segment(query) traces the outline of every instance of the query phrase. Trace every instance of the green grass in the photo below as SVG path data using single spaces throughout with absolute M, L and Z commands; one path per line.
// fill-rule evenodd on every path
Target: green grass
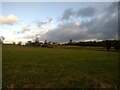
M 7 46 L 3 46 L 3 58 L 2 62 L 3 74 L 3 88 L 10 87 L 31 88 L 60 88 L 74 88 L 78 87 L 83 88 L 101 88 L 99 87 L 106 88 L 113 88 L 117 86 L 118 86 L 117 81 L 118 81 L 117 77 L 118 71 L 117 73 L 118 65 L 118 53 L 116 52 L 109 52 L 104 50 L 104 48 L 90 47 L 78 47 L 68 46 L 70 47 L 64 46 L 58 46 L 60 47 L 55 46 L 54 48 L 31 47 L 13 46 L 5 45 Z

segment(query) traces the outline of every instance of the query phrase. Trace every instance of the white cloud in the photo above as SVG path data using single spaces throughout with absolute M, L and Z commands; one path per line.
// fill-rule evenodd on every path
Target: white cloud
M 31 26 L 25 25 L 22 27 L 22 30 L 16 30 L 18 29 L 14 30 L 13 31 L 13 32 L 16 37 L 16 42 L 19 41 L 26 42 L 24 41 L 31 40 L 35 40 L 33 39 L 37 36 L 38 37 L 44 36 L 43 35 L 49 31 L 52 31 L 55 27 L 56 29 L 56 26 L 54 22 L 50 22 L 50 23 L 45 24 L 40 27 L 38 27 L 36 28 Z M 42 40 L 41 38 L 40 40 Z
M 29 25 L 25 25 L 22 27 L 22 31 L 23 30 L 29 31 L 30 30 L 30 26 Z
M 0 15 L 0 23 L 6 22 L 5 21 L 5 17 Z
M 81 24 L 78 22 L 74 23 L 78 26 Z
M 19 30 L 13 30 L 12 33 L 13 31 L 13 35 L 14 35 L 18 34 Z
M 16 16 L 12 15 L 6 16 L 1 16 L 0 14 L 0 23 L 2 24 L 6 24 L 11 25 L 15 23 L 18 23 L 19 21 L 19 20 Z

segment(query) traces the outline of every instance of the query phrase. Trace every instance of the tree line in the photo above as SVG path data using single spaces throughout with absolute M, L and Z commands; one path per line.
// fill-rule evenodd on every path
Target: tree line
M 114 48 L 115 52 L 116 51 L 120 50 L 120 40 L 105 40 L 97 42 L 98 41 L 85 41 L 87 42 L 84 41 L 76 42 L 71 39 L 66 43 L 62 44 L 63 45 L 64 45 L 68 46 L 66 45 L 70 46 L 68 45 L 76 46 L 88 46 L 101 47 L 105 47 L 107 51 L 110 51 L 111 48 Z M 44 42 L 40 42 L 38 38 L 34 38 L 36 39 L 32 42 L 33 41 L 26 41 L 28 42 L 24 45 L 27 46 L 33 46 L 38 47 L 39 46 L 44 47 L 53 48 L 54 45 L 60 45 L 59 43 L 55 42 L 53 42 L 45 40 Z M 2 35 L 0 38 L 0 44 L 3 44 L 4 39 L 5 39 Z M 22 45 L 21 41 L 16 44 L 20 46 Z M 14 41 L 13 43 L 15 45 L 16 45 Z
M 107 51 L 110 51 L 111 48 L 114 48 L 115 52 L 116 51 L 120 50 L 120 40 L 105 40 L 97 42 L 98 41 L 85 41 L 87 42 L 84 41 L 80 42 L 82 41 L 78 42 L 73 42 L 73 41 L 71 38 L 67 43 L 61 44 L 61 45 L 65 45 L 68 46 L 66 45 L 70 46 L 68 45 L 75 46 L 88 46 L 101 47 L 105 47 Z M 43 47 L 47 47 L 51 48 L 55 45 L 60 45 L 60 44 L 56 42 L 53 42 L 45 40 L 44 42 L 39 42 L 38 38 L 36 38 L 34 42 L 28 41 L 25 46 L 37 46 L 37 47 L 39 46 Z
M 81 46 L 93 46 L 97 47 L 95 46 L 101 47 L 105 47 L 108 52 L 111 48 L 112 48 L 116 49 L 114 50 L 116 51 L 120 50 L 120 40 L 105 40 L 97 42 L 95 41 L 79 42 L 73 42 L 71 38 L 68 43 L 67 43 L 63 45 L 68 45 Z

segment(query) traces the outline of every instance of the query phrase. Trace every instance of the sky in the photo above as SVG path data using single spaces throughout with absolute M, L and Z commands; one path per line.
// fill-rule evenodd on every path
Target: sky
M 0 14 L 0 36 L 4 36 L 5 38 L 4 43 L 11 42 L 16 42 L 22 41 L 22 43 L 24 43 L 28 41 L 33 41 L 37 36 L 41 42 L 46 40 L 49 41 L 63 43 L 61 42 L 66 42 L 70 39 L 77 41 L 84 40 L 100 40 L 113 39 L 117 39 L 118 37 L 118 4 L 114 2 L 73 2 L 23 2 L 2 2 L 2 14 Z

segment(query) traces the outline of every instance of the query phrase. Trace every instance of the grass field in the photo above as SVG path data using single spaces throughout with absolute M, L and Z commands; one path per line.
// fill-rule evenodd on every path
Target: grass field
M 117 81 L 118 81 L 117 77 L 118 71 L 118 53 L 116 52 L 109 51 L 109 52 L 104 50 L 104 48 L 86 47 L 77 47 L 69 46 L 71 47 L 63 46 L 55 47 L 51 48 L 31 47 L 15 46 L 11 46 L 7 45 L 3 47 L 2 67 L 3 71 L 3 88 L 17 87 L 24 88 L 100 88 L 98 87 L 107 88 L 113 88 L 117 86 Z

